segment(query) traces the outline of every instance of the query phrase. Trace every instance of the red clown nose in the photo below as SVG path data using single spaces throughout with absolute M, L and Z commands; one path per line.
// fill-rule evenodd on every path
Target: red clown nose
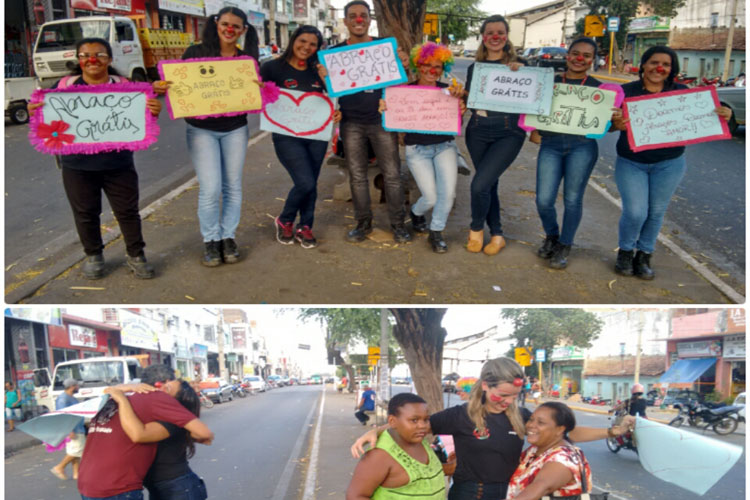
M 360 24 L 364 23 L 364 18 L 360 16 L 361 17 L 357 17 L 355 20 L 356 23 Z
M 576 61 L 580 61 L 579 62 L 585 61 L 584 60 L 583 56 L 580 56 L 580 55 L 576 57 Z
M 159 382 L 157 381 L 154 385 L 154 387 L 159 388 L 161 388 L 164 384 L 161 383 L 163 382 Z
M 95 63 L 99 60 L 94 56 L 90 57 L 89 56 L 88 62 L 93 64 L 94 63 Z
M 429 73 L 433 75 L 434 75 L 438 74 L 438 70 L 435 68 L 430 68 Z
M 665 68 L 662 66 L 658 66 L 656 69 L 657 72 L 662 74 L 666 72 Z
M 234 35 L 235 33 L 234 29 L 230 28 L 229 27 L 226 31 L 228 35 Z

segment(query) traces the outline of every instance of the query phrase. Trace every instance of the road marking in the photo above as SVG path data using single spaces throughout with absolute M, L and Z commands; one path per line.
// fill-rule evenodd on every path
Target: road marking
M 279 479 L 279 481 L 272 497 L 272 500 L 284 500 L 290 484 L 295 467 L 298 462 L 300 453 L 304 439 L 315 409 L 315 405 L 312 405 L 301 428 L 302 430 L 298 438 L 290 455 L 290 457 Z
M 270 132 L 266 131 L 263 132 L 249 139 L 247 144 L 247 148 L 257 143 L 269 135 L 270 135 Z
M 742 305 L 745 301 L 745 297 L 736 291 L 721 279 L 706 266 L 700 263 L 687 252 L 674 242 L 659 232 L 658 240 L 675 254 L 684 262 L 694 269 L 701 276 L 708 281 L 734 302 Z M 612 196 L 607 190 L 590 179 L 587 183 L 598 192 L 606 199 L 622 210 L 621 201 Z
M 314 500 L 315 496 L 316 476 L 317 471 L 318 453 L 320 441 L 321 421 L 322 421 L 325 398 L 325 385 L 323 385 L 322 395 L 319 413 L 314 434 L 313 444 L 311 449 L 310 458 L 303 496 L 302 497 L 303 500 Z

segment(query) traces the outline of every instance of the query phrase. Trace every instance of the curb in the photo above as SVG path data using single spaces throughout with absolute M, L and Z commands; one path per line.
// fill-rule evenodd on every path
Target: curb
M 30 439 L 17 443 L 9 444 L 5 443 L 5 458 L 8 458 L 17 452 L 42 444 L 42 442 L 36 439 Z
M 634 80 L 632 80 L 616 77 L 611 77 L 613 76 L 595 74 L 595 77 L 598 79 L 614 81 L 620 83 L 629 83 Z

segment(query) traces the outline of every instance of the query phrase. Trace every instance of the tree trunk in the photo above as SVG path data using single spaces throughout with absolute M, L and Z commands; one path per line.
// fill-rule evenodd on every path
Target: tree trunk
M 347 363 L 342 365 L 347 374 L 347 388 L 346 388 L 349 392 L 353 392 L 356 386 L 355 383 L 355 373 L 353 365 Z
M 394 337 L 398 342 L 403 352 L 410 369 L 418 394 L 427 401 L 429 413 L 434 413 L 443 409 L 443 396 L 441 380 L 443 349 L 444 340 L 447 332 L 440 324 L 447 309 L 399 309 L 395 308 L 390 310 L 396 319 L 396 325 L 393 331 Z
M 376 19 L 378 25 L 379 37 L 395 37 L 399 46 L 408 53 L 414 45 L 421 42 L 423 35 L 423 28 L 426 9 L 426 0 L 373 0 Z

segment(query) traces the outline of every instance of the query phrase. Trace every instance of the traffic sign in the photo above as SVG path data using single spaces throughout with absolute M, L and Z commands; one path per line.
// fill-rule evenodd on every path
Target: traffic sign
M 380 356 L 380 347 L 375 347 L 372 346 L 368 347 L 368 356 Z
M 618 32 L 619 28 L 619 17 L 609 17 L 607 27 L 608 31 L 613 32 Z
M 539 362 L 545 362 L 546 360 L 546 350 L 542 349 L 537 349 L 536 352 L 536 361 Z
M 587 15 L 585 18 L 585 28 L 584 35 L 588 37 L 598 37 L 603 36 L 604 32 L 604 16 L 598 15 Z
M 527 347 L 516 347 L 515 350 L 515 360 L 523 367 L 531 366 L 532 362 L 532 357 Z
M 423 28 L 423 35 L 430 35 L 434 36 L 438 35 L 439 23 L 438 14 L 434 14 L 426 13 Z

